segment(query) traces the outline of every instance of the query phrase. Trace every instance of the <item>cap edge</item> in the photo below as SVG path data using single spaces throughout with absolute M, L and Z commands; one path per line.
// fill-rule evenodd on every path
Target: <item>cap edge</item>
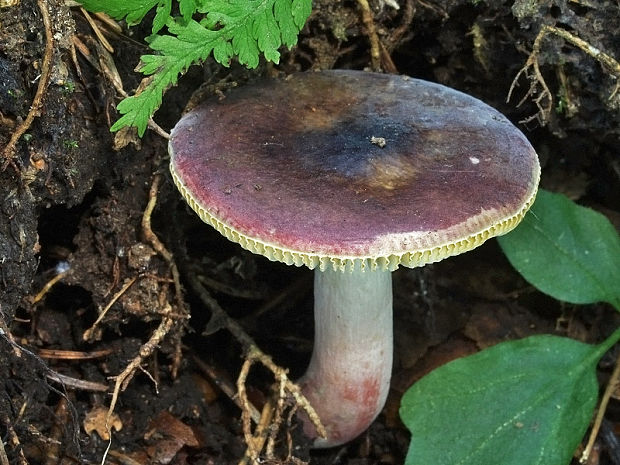
M 515 228 L 530 208 L 536 198 L 537 188 L 540 176 L 540 167 L 537 162 L 534 176 L 533 188 L 529 198 L 518 212 L 499 221 L 491 226 L 474 233 L 469 234 L 460 239 L 417 251 L 386 255 L 350 256 L 331 256 L 323 254 L 310 253 L 289 249 L 248 236 L 230 226 L 198 204 L 175 171 L 171 162 L 170 170 L 174 183 L 188 204 L 203 221 L 212 227 L 229 240 L 238 244 L 243 248 L 253 253 L 262 255 L 271 261 L 278 261 L 288 265 L 305 266 L 311 269 L 317 268 L 323 271 L 331 267 L 334 271 L 348 271 L 359 270 L 364 271 L 385 270 L 394 271 L 400 266 L 411 268 L 419 267 L 445 259 L 471 250 L 481 245 L 488 239 L 508 233 Z

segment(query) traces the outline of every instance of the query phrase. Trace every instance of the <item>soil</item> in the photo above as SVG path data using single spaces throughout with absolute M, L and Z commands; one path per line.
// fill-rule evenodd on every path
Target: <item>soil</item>
M 294 379 L 303 372 L 312 348 L 312 272 L 288 268 L 248 254 L 202 224 L 186 206 L 172 184 L 166 168 L 167 141 L 152 131 L 119 150 L 108 128 L 118 116 L 115 107 L 120 98 L 112 80 L 117 77 L 128 92 L 136 88 L 141 77 L 132 71 L 145 49 L 142 40 L 149 31 L 140 25 L 120 33 L 101 27 L 115 52 L 108 52 L 94 34 L 84 13 L 60 0 L 0 1 L 0 148 L 9 146 L 11 137 L 27 117 L 46 67 L 46 38 L 52 37 L 49 81 L 34 119 L 0 169 L 0 432 L 9 464 L 100 463 L 107 450 L 107 463 L 130 464 L 238 463 L 246 449 L 236 396 L 227 394 L 243 366 L 242 344 L 226 330 L 204 332 L 212 314 L 195 284 L 195 276 L 220 306 Z M 613 57 L 620 58 L 620 5 L 607 0 L 481 1 L 435 0 L 369 1 L 380 44 L 379 61 L 371 61 L 368 30 L 358 2 L 318 0 L 294 50 L 284 51 L 280 65 L 261 63 L 257 69 L 223 68 L 211 60 L 190 70 L 167 95 L 154 121 L 169 131 L 196 90 L 206 96 L 263 76 L 326 68 L 377 68 L 439 82 L 478 97 L 498 109 L 522 128 L 538 152 L 543 166 L 542 186 L 599 210 L 620 228 L 620 76 L 571 42 L 551 33 L 543 39 L 537 58 L 549 95 L 528 67 L 507 102 L 510 85 L 526 63 L 542 25 L 560 28 Z M 599 341 L 618 325 L 618 318 L 609 305 L 574 306 L 557 302 L 528 286 L 509 265 L 494 240 L 468 254 L 420 269 L 395 272 L 396 349 L 392 389 L 385 410 L 363 436 L 342 447 L 317 452 L 296 436 L 290 451 L 285 442 L 277 452 L 278 462 L 325 464 L 398 464 L 404 461 L 410 435 L 397 417 L 399 399 L 408 386 L 438 365 L 502 341 L 538 333 L 555 333 L 588 342 Z M 620 404 L 613 398 L 591 464 L 618 464 Z M 266 402 L 274 378 L 267 369 L 253 368 L 246 384 L 249 399 L 258 407 Z M 139 361 L 117 397 L 111 443 L 103 426 L 116 379 L 137 356 Z M 602 386 L 613 368 L 612 356 L 598 367 Z M 153 232 L 143 221 L 149 199 L 157 203 L 151 216 Z M 51 27 L 45 31 L 43 10 L 49 15 Z

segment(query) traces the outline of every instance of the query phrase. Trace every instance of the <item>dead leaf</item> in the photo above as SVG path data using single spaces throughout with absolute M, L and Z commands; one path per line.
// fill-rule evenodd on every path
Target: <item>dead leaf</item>
M 175 417 L 167 411 L 163 411 L 150 423 L 150 428 L 144 436 L 145 440 L 151 440 L 153 443 L 146 449 L 153 463 L 165 465 L 171 463 L 181 449 L 185 446 L 194 447 L 198 447 L 200 443 L 192 428 Z
M 84 431 L 90 436 L 93 431 L 94 431 L 98 434 L 100 438 L 106 441 L 110 439 L 110 434 L 111 430 L 118 431 L 122 430 L 123 424 L 119 416 L 115 412 L 111 415 L 108 426 L 106 426 L 106 420 L 109 408 L 101 406 L 97 406 L 87 413 L 83 422 Z

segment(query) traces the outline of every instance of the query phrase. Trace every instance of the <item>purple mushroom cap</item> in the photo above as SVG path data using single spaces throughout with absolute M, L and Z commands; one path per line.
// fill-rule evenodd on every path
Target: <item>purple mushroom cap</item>
M 365 266 L 395 269 L 398 265 L 419 266 L 468 250 L 490 237 L 512 230 L 534 199 L 540 170 L 535 152 L 524 136 L 503 115 L 475 98 L 438 84 L 399 76 L 352 71 L 327 71 L 318 73 L 299 73 L 282 80 L 266 80 L 231 91 L 224 100 L 209 99 L 185 115 L 172 131 L 170 143 L 171 170 L 178 187 L 201 217 L 235 242 L 270 259 L 314 267 L 347 268 L 358 262 Z

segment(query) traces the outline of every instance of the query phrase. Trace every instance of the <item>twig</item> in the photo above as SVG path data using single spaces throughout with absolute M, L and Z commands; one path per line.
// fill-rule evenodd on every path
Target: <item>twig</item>
M 137 356 L 128 364 L 121 374 L 117 376 L 110 406 L 108 411 L 107 420 L 109 420 L 113 412 L 120 391 L 125 389 L 143 360 L 152 354 L 159 344 L 172 328 L 174 323 L 174 314 L 171 307 L 168 304 L 163 313 L 162 319 L 158 327 L 153 333 L 148 341 L 142 345 Z M 152 230 L 151 225 L 151 216 L 157 201 L 157 195 L 161 179 L 161 175 L 155 175 L 149 193 L 149 200 L 143 214 L 141 225 L 142 225 L 142 234 L 145 240 L 169 263 L 175 287 L 175 299 L 180 308 L 184 307 L 178 269 L 175 264 L 172 255 L 165 247 Z
M 77 389 L 89 391 L 100 392 L 107 392 L 109 387 L 105 384 L 73 378 L 56 372 L 50 369 L 46 374 L 47 378 L 58 383 L 62 384 L 64 388 L 71 387 Z
M 587 463 L 589 457 L 597 437 L 610 397 L 617 387 L 620 380 L 620 354 L 619 352 L 614 369 L 608 383 L 601 400 L 590 434 L 587 444 L 579 460 L 579 462 L 583 464 Z
M 414 0 L 406 0 L 405 6 L 403 10 L 403 14 L 401 22 L 397 28 L 393 30 L 389 38 L 388 37 L 389 42 L 387 47 L 388 51 L 393 51 L 400 42 L 400 41 L 406 32 L 411 32 L 411 24 L 413 20 L 415 13 Z
M 274 410 L 274 403 L 273 399 L 269 399 L 264 406 L 259 419 L 258 419 L 256 428 L 253 435 L 250 431 L 249 436 L 246 436 L 246 442 L 248 446 L 243 457 L 239 462 L 238 465 L 246 465 L 250 459 L 253 464 L 261 463 L 259 458 L 260 452 L 263 448 L 271 429 L 270 425 L 272 421 Z M 244 425 L 244 437 L 246 433 L 245 430 L 246 425 Z M 267 460 L 269 460 L 270 456 L 267 456 Z M 242 389 L 245 389 L 244 385 Z
M 124 465 L 144 465 L 144 463 L 131 457 L 131 456 L 115 450 L 110 450 L 109 455 L 118 459 L 119 463 L 123 464 Z
M 78 38 L 74 36 L 72 40 L 73 47 L 78 49 L 80 52 L 93 67 L 107 78 L 121 97 L 126 98 L 129 96 L 123 87 L 122 81 L 108 47 L 103 41 L 101 48 L 95 43 L 99 56 L 99 60 L 95 60 L 91 55 L 90 51 L 86 45 Z M 154 118 L 149 118 L 148 127 L 156 133 L 167 140 L 171 136 L 152 119 Z M 122 140 L 118 140 L 121 133 L 120 131 L 116 133 L 114 147 L 119 150 L 129 143 Z M 81 77 L 81 72 L 79 72 L 79 65 L 77 65 L 77 60 L 74 59 L 78 73 Z M 121 139 L 128 139 L 128 136 L 124 135 Z M 104 37 L 96 36 L 101 39 Z
M 134 276 L 127 281 L 123 286 L 112 298 L 100 313 L 97 319 L 90 328 L 84 331 L 82 338 L 86 341 L 90 339 L 97 326 L 103 319 L 108 311 L 121 296 L 134 284 L 137 279 L 137 276 Z
M 39 357 L 46 359 L 76 360 L 86 360 L 104 357 L 113 353 L 113 349 L 105 349 L 89 352 L 55 349 L 38 349 L 37 353 Z
M 174 261 L 173 256 L 154 233 L 151 226 L 151 216 L 157 201 L 157 195 L 162 178 L 162 176 L 158 174 L 154 176 L 149 193 L 149 200 L 145 209 L 142 220 L 142 235 L 145 241 L 149 243 L 153 248 L 157 252 L 167 261 L 170 266 L 176 293 L 176 300 L 179 308 L 183 308 L 182 289 L 180 282 L 180 275 L 177 267 Z
M 277 438 L 277 433 L 280 429 L 285 409 L 286 387 L 286 376 L 281 376 L 278 380 L 278 393 L 275 414 L 273 414 L 273 427 L 271 428 L 266 449 L 266 455 L 267 459 L 272 459 L 274 456 L 275 443 Z
M 18 141 L 21 137 L 30 127 L 36 116 L 38 116 L 43 103 L 44 95 L 50 81 L 52 68 L 51 64 L 53 56 L 53 35 L 51 21 L 46 0 L 38 0 L 37 4 L 42 16 L 45 32 L 45 47 L 43 59 L 41 67 L 41 74 L 37 90 L 30 109 L 26 117 L 13 133 L 8 143 L 2 152 L 2 155 L 5 160 L 2 169 L 3 171 L 10 162 L 11 164 L 15 153 L 15 147 Z
M 86 19 L 95 34 L 105 49 L 110 53 L 114 53 L 114 49 L 107 39 L 105 37 L 95 22 L 90 15 L 84 8 L 80 6 L 80 10 L 83 15 Z
M 303 274 L 302 276 L 294 281 L 276 295 L 256 309 L 254 312 L 243 318 L 244 325 L 249 326 L 256 321 L 263 315 L 285 302 L 289 305 L 294 305 L 295 301 L 303 296 L 311 287 L 312 281 L 312 274 Z
M 164 315 L 159 325 L 146 343 L 141 346 L 138 353 L 125 368 L 120 374 L 115 377 L 115 384 L 110 404 L 106 418 L 106 427 L 109 428 L 109 422 L 112 416 L 120 392 L 124 391 L 143 361 L 152 354 L 168 333 L 172 328 L 174 324 L 174 319 L 170 307 L 164 311 Z
M 31 357 L 34 362 L 41 367 L 47 378 L 51 379 L 56 378 L 63 386 L 63 392 L 57 389 L 49 384 L 45 384 L 51 391 L 67 401 L 67 405 L 70 409 L 73 428 L 74 432 L 78 430 L 77 421 L 77 412 L 75 408 L 68 398 L 64 389 L 63 376 L 50 369 L 47 365 L 38 355 L 26 348 L 18 344 L 11 335 L 1 315 L 0 316 L 0 336 L 4 339 L 13 347 L 16 357 L 20 357 L 24 356 Z M 17 435 L 14 430 L 11 424 L 7 413 L 0 410 L 0 423 L 5 423 L 11 446 L 18 451 L 17 463 L 20 465 L 28 465 L 28 462 L 24 454 Z M 74 436 L 78 456 L 81 454 L 77 438 Z M 19 415 L 20 417 L 27 406 L 25 402 Z
M 147 342 L 141 346 L 139 352 L 130 362 L 120 374 L 115 377 L 115 383 L 109 408 L 106 417 L 106 430 L 112 438 L 112 433 L 110 427 L 110 423 L 120 392 L 124 391 L 135 374 L 136 370 L 141 369 L 142 362 L 154 352 L 165 337 L 172 329 L 175 323 L 183 313 L 179 312 L 175 313 L 170 305 L 164 300 L 165 307 L 162 312 L 162 320 Z M 169 264 L 175 287 L 175 300 L 180 310 L 184 308 L 178 270 L 171 254 L 151 229 L 151 215 L 157 202 L 157 195 L 161 179 L 161 175 L 155 175 L 149 193 L 149 200 L 143 214 L 141 225 L 143 237 Z M 105 463 L 106 457 L 110 449 L 111 439 L 100 463 Z
M 260 300 L 265 298 L 265 292 L 258 291 L 250 288 L 243 288 L 245 287 L 238 288 L 234 286 L 200 274 L 199 278 L 206 286 L 217 292 L 226 294 L 230 296 L 245 299 Z
M 366 29 L 366 30 L 370 44 L 370 48 L 371 66 L 374 71 L 381 71 L 381 54 L 379 41 L 372 13 L 369 5 L 368 0 L 357 0 L 359 6 L 360 6 L 362 17 L 362 21 Z
M 177 319 L 188 318 L 183 299 L 183 292 L 180 280 L 180 274 L 173 256 L 159 239 L 152 229 L 151 224 L 151 216 L 157 202 L 157 196 L 162 178 L 160 174 L 155 174 L 151 187 L 149 191 L 149 200 L 145 209 L 141 223 L 143 239 L 150 244 L 152 248 L 164 258 L 169 265 L 175 292 L 175 298 L 177 309 Z M 171 376 L 175 378 L 181 363 L 182 358 L 181 353 L 181 344 L 178 339 L 175 344 L 175 352 L 171 369 Z
M 251 421 L 249 401 L 246 392 L 246 379 L 253 361 L 253 360 L 248 357 L 244 362 L 237 380 L 237 393 L 241 407 L 241 414 L 242 428 L 247 449 L 244 458 L 247 457 L 254 463 L 258 461 L 261 449 L 257 449 L 254 440 L 251 428 Z M 240 462 L 243 463 L 244 459 Z

